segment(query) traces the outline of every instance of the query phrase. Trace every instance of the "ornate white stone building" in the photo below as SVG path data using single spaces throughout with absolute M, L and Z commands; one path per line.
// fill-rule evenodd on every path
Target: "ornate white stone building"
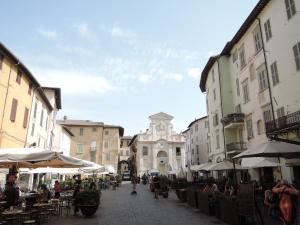
M 149 116 L 150 122 L 149 130 L 148 128 L 145 133 L 140 133 L 137 138 L 137 155 L 136 159 L 138 176 L 149 172 L 152 170 L 159 170 L 160 174 L 165 175 L 172 172 L 178 173 L 180 169 L 185 167 L 185 149 L 184 151 L 185 140 L 184 136 L 173 131 L 173 126 L 171 122 L 173 118 L 172 116 L 162 112 Z

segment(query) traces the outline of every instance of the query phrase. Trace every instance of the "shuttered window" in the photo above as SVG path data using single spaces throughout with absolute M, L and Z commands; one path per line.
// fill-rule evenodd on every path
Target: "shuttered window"
M 288 19 L 292 18 L 292 15 L 293 17 L 296 13 L 297 12 L 296 9 L 294 0 L 285 0 L 286 10 Z
M 2 70 L 2 65 L 4 60 L 4 56 L 0 53 L 0 70 Z
M 13 99 L 12 104 L 10 118 L 11 121 L 14 122 L 16 118 L 16 116 L 18 101 L 15 99 Z
M 28 118 L 29 110 L 26 106 L 25 109 L 23 123 L 23 128 L 26 128 L 27 126 Z
M 22 75 L 21 71 L 18 71 L 17 73 L 16 82 L 19 84 L 21 84 L 21 79 Z
M 31 95 L 32 91 L 32 87 L 33 87 L 31 83 L 30 82 L 28 90 L 28 94 Z

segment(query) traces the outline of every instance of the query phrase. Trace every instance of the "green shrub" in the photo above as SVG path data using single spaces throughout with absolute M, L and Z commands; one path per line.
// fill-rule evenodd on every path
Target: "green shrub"
M 171 187 L 174 189 L 181 189 L 186 188 L 188 183 L 186 179 L 184 178 L 177 178 L 173 180 L 171 184 Z
M 82 191 L 77 194 L 75 198 L 75 204 L 78 205 L 99 205 L 100 203 L 100 197 L 99 192 L 91 191 Z

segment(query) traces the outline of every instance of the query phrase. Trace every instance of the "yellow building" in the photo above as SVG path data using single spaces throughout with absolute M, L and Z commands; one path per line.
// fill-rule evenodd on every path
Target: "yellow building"
M 23 63 L 8 49 L 0 42 L 0 148 L 17 147 L 24 147 L 28 130 L 29 118 L 34 91 L 36 91 L 47 101 L 48 101 L 40 85 Z
M 57 123 L 67 127 L 74 135 L 71 139 L 71 144 L 70 155 L 78 158 L 90 161 L 106 166 L 113 166 L 115 170 L 117 170 L 118 158 L 118 154 L 120 146 L 120 137 L 122 137 L 124 132 L 123 128 L 119 126 L 107 125 L 102 122 L 95 122 L 88 120 L 70 120 L 65 117 L 64 116 L 64 120 L 57 121 Z

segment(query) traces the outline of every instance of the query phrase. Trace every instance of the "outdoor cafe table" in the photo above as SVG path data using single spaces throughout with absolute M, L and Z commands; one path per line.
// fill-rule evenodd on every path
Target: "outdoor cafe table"
M 52 205 L 49 203 L 37 203 L 32 206 L 34 207 L 46 207 Z

